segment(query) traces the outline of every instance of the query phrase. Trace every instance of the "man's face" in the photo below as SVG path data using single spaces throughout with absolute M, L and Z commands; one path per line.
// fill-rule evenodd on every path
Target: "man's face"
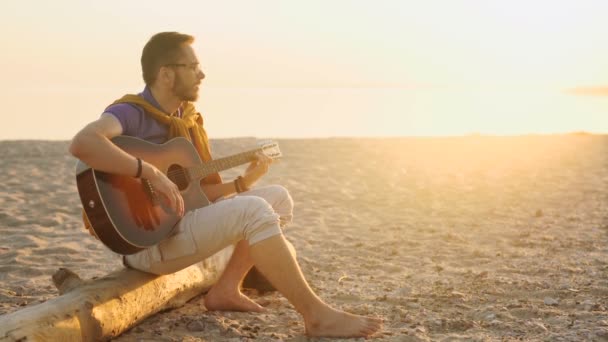
M 200 68 L 198 60 L 191 46 L 186 44 L 182 49 L 182 55 L 170 66 L 174 69 L 175 77 L 172 89 L 174 95 L 183 101 L 196 101 L 198 97 L 199 86 L 202 80 L 205 76 Z

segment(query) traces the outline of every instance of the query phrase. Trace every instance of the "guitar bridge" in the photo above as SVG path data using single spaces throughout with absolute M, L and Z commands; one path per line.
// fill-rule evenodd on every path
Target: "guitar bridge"
M 159 203 L 159 198 L 158 193 L 157 193 L 148 179 L 142 179 L 142 187 L 148 198 L 153 204 L 154 205 L 158 205 Z

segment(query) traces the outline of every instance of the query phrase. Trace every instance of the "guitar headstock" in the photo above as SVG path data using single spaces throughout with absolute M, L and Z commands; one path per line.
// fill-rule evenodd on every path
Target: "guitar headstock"
M 277 142 L 270 140 L 259 141 L 258 144 L 262 152 L 267 156 L 273 159 L 277 159 L 283 156 L 280 150 Z

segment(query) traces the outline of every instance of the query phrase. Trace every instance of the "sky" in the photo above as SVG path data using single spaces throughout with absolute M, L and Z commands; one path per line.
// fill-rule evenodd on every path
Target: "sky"
M 287 138 L 349 136 L 439 136 L 443 135 L 557 133 L 577 131 L 608 133 L 608 10 L 608 1 L 575 0 L 569 1 L 428 0 L 424 1 L 394 0 L 360 1 L 356 0 L 156 1 L 61 1 L 3 0 L 0 4 L 2 82 L 0 86 L 4 108 L 0 139 L 69 139 L 85 124 L 98 118 L 105 107 L 124 94 L 143 90 L 139 60 L 144 43 L 157 31 L 178 31 L 196 36 L 194 47 L 206 75 L 197 104 L 211 138 L 246 136 Z

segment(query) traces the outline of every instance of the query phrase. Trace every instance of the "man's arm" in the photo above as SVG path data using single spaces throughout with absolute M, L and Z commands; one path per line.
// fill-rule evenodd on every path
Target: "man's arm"
M 70 153 L 94 169 L 110 173 L 131 176 L 135 176 L 138 167 L 136 159 L 113 144 L 110 139 L 123 133 L 122 125 L 115 117 L 109 114 L 103 114 L 99 119 L 89 124 L 79 131 L 73 139 L 69 148 Z
M 89 124 L 76 134 L 71 143 L 69 149 L 71 154 L 94 169 L 109 173 L 130 176 L 136 176 L 138 168 L 138 160 L 112 143 L 110 139 L 121 134 L 123 130 L 122 126 L 118 120 L 111 114 L 104 113 L 99 119 Z M 152 165 L 142 160 L 142 173 L 141 177 L 148 179 L 157 192 L 163 195 L 178 214 L 183 215 L 184 211 L 183 199 L 176 185 L 167 178 L 162 172 Z

